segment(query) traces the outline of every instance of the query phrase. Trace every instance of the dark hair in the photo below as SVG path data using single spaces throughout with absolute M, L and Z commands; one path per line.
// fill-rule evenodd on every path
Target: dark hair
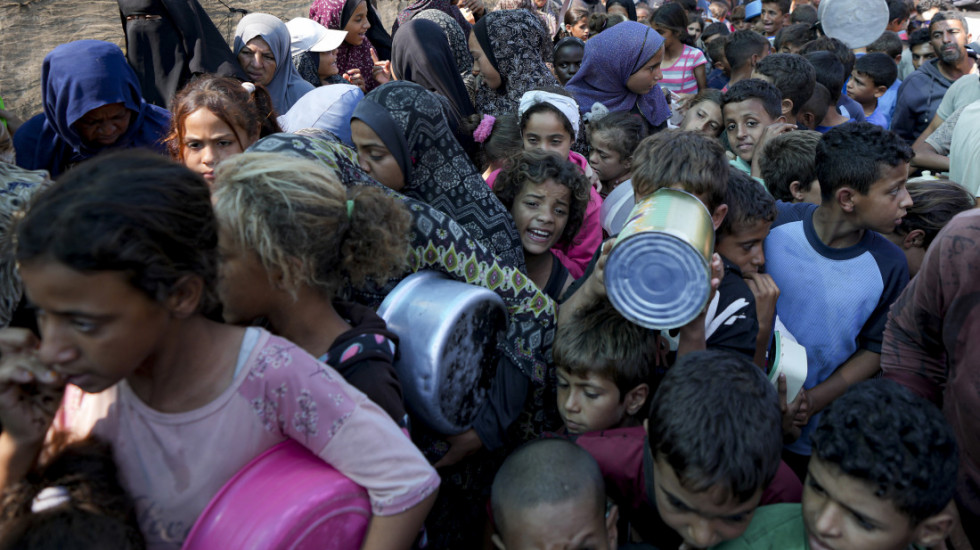
M 110 445 L 95 438 L 91 437 L 65 447 L 50 460 L 4 492 L 0 512 L 0 549 L 35 549 L 84 550 L 95 548 L 145 549 L 145 542 L 140 531 L 133 501 L 120 484 Z M 45 488 L 63 487 L 67 501 L 43 511 L 32 512 L 32 503 Z
M 738 103 L 752 99 L 757 99 L 762 103 L 763 107 L 770 118 L 777 119 L 782 115 L 781 94 L 777 87 L 763 80 L 753 78 L 741 80 L 732 85 L 723 96 L 724 105 L 726 106 L 731 103 Z
M 824 85 L 829 93 L 832 104 L 836 105 L 840 97 L 842 88 L 847 78 L 848 73 L 845 72 L 845 67 L 833 53 L 825 51 L 817 51 L 808 53 L 804 56 L 812 65 L 815 70 L 817 82 Z
M 850 187 L 860 194 L 866 195 L 874 182 L 878 179 L 883 165 L 894 167 L 911 160 L 913 153 L 908 144 L 896 134 L 879 126 L 864 122 L 850 122 L 833 128 L 822 137 L 818 145 L 815 158 L 817 178 L 820 182 L 822 201 L 830 201 L 837 190 L 845 186 Z
M 496 117 L 490 134 L 474 156 L 474 165 L 483 171 L 494 162 L 500 160 L 505 160 L 523 151 L 523 143 L 521 131 L 516 113 L 511 112 Z M 476 114 L 462 120 L 461 129 L 472 135 L 482 120 L 482 115 Z
M 957 446 L 953 432 L 940 410 L 898 383 L 888 380 L 869 380 L 853 386 L 830 404 L 811 436 L 814 457 L 838 468 L 845 476 L 858 479 L 872 486 L 877 497 L 891 501 L 899 511 L 908 516 L 912 527 L 940 512 L 949 504 L 955 492 L 958 463 Z
M 968 21 L 963 13 L 958 11 L 942 11 L 938 13 L 931 19 L 929 28 L 931 33 L 933 25 L 941 21 L 960 21 L 964 33 L 969 33 Z
M 763 371 L 742 355 L 722 350 L 708 350 L 688 353 L 668 370 L 653 399 L 648 424 L 648 440 L 655 460 L 664 460 L 673 468 L 682 486 L 690 491 L 702 492 L 721 485 L 739 502 L 745 502 L 771 482 L 780 466 L 782 446 L 781 416 L 776 389 L 767 379 Z
M 792 4 L 792 0 L 763 0 L 761 4 L 776 4 L 778 5 L 782 15 L 789 14 L 791 9 Z
M 902 40 L 896 32 L 886 30 L 880 37 L 866 47 L 868 53 L 878 52 L 887 54 L 893 60 L 902 54 L 903 48 Z
M 579 22 L 582 18 L 588 18 L 590 12 L 585 8 L 572 6 L 565 12 L 564 19 L 564 24 L 567 25 L 573 26 Z
M 975 198 L 972 193 L 960 185 L 948 180 L 921 180 L 907 182 L 907 189 L 913 201 L 901 223 L 896 229 L 896 234 L 905 235 L 917 229 L 924 231 L 923 248 L 928 248 L 939 232 L 953 217 L 962 212 L 973 209 L 975 205 Z
M 733 23 L 745 20 L 745 5 L 738 5 L 733 7 L 730 13 L 730 18 Z
M 676 3 L 666 3 L 659 8 L 650 16 L 651 25 L 657 25 L 668 28 L 675 33 L 680 41 L 685 44 L 691 45 L 692 41 L 687 31 L 688 19 L 688 14 L 683 7 Z
M 633 153 L 632 185 L 637 196 L 645 197 L 664 187 L 679 186 L 682 190 L 707 197 L 707 207 L 711 212 L 724 203 L 728 177 L 728 163 L 723 150 L 718 140 L 696 132 L 671 129 L 658 132 L 642 140 Z
M 212 75 L 204 75 L 192 81 L 176 94 L 171 107 L 172 115 L 169 133 L 166 140 L 172 158 L 183 161 L 184 120 L 189 115 L 202 108 L 207 109 L 233 130 L 240 147 L 244 150 L 261 137 L 281 132 L 271 97 L 262 85 L 255 85 L 254 92 L 249 93 L 237 79 Z M 242 136 L 238 135 L 237 128 L 246 134 Z
M 689 12 L 693 12 L 697 11 L 697 0 L 673 0 L 672 4 L 673 3 L 678 3 L 685 11 Z
M 831 95 L 826 86 L 818 81 L 814 88 L 814 92 L 801 109 L 800 113 L 812 113 L 818 125 L 825 117 L 832 104 L 837 103 L 831 101 Z
M 707 45 L 707 51 L 712 63 L 721 62 L 727 63 L 727 59 L 724 52 L 729 36 L 723 36 L 723 37 L 713 41 Z
M 907 0 L 887 0 L 887 2 L 889 13 L 888 17 L 889 22 L 896 21 L 902 21 L 909 18 L 911 10 Z
M 557 56 L 558 52 L 562 49 L 570 47 L 576 47 L 584 50 L 585 46 L 585 42 L 580 39 L 573 36 L 566 36 L 556 41 L 552 50 L 553 58 Z
M 519 128 L 522 135 L 530 118 L 534 114 L 547 112 L 555 114 L 562 123 L 563 128 L 568 134 L 573 144 L 577 138 L 577 134 L 571 122 L 565 114 L 555 106 L 550 103 L 542 101 L 531 106 L 520 116 L 519 123 Z M 552 87 L 545 88 L 539 88 L 538 90 L 549 92 L 564 96 L 571 97 L 569 93 L 562 88 Z
M 499 172 L 492 191 L 509 212 L 512 208 L 514 200 L 527 184 L 539 185 L 550 179 L 570 189 L 569 213 L 567 224 L 557 243 L 570 242 L 577 234 L 582 225 L 589 200 L 590 184 L 576 165 L 552 152 L 531 149 L 511 158 L 506 167 Z
M 792 114 L 796 115 L 812 94 L 816 79 L 815 71 L 811 63 L 804 57 L 796 54 L 778 54 L 771 54 L 760 60 L 755 69 L 757 71 L 772 79 L 772 83 L 780 92 L 783 99 L 788 99 L 793 102 Z
M 801 191 L 808 191 L 816 177 L 815 159 L 816 149 L 821 137 L 819 132 L 807 130 L 801 130 L 781 134 L 767 141 L 760 154 L 761 175 L 773 197 L 786 202 L 792 202 L 794 198 L 789 187 L 793 181 L 799 181 Z
M 707 25 L 702 31 L 701 37 L 702 41 L 715 35 L 727 36 L 731 34 L 730 30 L 728 28 L 724 23 L 715 22 Z
M 953 9 L 953 4 L 948 0 L 919 0 L 916 6 L 917 13 L 921 14 L 932 9 L 938 8 L 943 11 Z
M 131 150 L 100 155 L 68 171 L 48 190 L 35 196 L 31 206 L 17 227 L 17 260 L 21 262 L 46 256 L 82 272 L 117 271 L 125 274 L 132 285 L 154 300 L 164 303 L 184 276 L 195 276 L 203 279 L 205 291 L 198 310 L 212 313 L 218 303 L 214 289 L 217 273 L 217 232 L 209 188 L 202 178 L 185 167 L 155 153 Z
M 801 47 L 807 43 L 815 39 L 815 32 L 810 24 L 798 23 L 782 27 L 776 34 L 774 40 L 774 47 L 777 52 L 785 45 L 791 45 Z
M 771 223 L 775 220 L 777 213 L 775 201 L 765 187 L 745 172 L 730 165 L 726 199 L 729 210 L 716 232 L 719 240 L 725 236 L 760 221 Z
M 845 70 L 845 75 L 850 75 L 853 69 L 856 57 L 852 50 L 846 44 L 835 38 L 823 37 L 805 44 L 799 53 L 803 56 L 813 52 L 824 51 L 833 53 L 840 61 L 843 65 Z
M 762 55 L 769 46 L 768 40 L 760 34 L 752 30 L 740 30 L 729 35 L 728 40 L 725 46 L 725 55 L 730 67 L 733 71 L 737 71 L 749 63 L 753 55 Z
M 923 44 L 929 43 L 931 40 L 929 29 L 925 28 L 920 28 L 909 34 L 909 48 L 911 49 Z
M 896 80 L 898 75 L 898 70 L 893 58 L 887 54 L 879 52 L 869 53 L 857 59 L 855 66 L 855 72 L 868 76 L 873 82 L 874 86 L 883 86 L 887 88 L 891 86 Z
M 798 5 L 792 12 L 790 19 L 791 24 L 803 23 L 811 27 L 818 21 L 818 10 L 810 4 Z
M 627 112 L 615 112 L 607 115 L 594 121 L 589 124 L 589 134 L 590 138 L 600 133 L 613 135 L 611 142 L 612 147 L 620 156 L 621 161 L 631 158 L 637 146 L 647 135 L 647 126 L 638 115 Z

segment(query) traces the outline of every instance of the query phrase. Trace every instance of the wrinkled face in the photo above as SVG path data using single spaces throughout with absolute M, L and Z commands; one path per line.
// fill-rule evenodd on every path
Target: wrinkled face
M 909 168 L 909 163 L 900 162 L 897 166 L 893 167 L 883 163 L 879 171 L 879 178 L 874 182 L 866 195 L 854 194 L 854 212 L 861 218 L 863 226 L 884 234 L 893 232 L 907 212 L 907 208 L 911 207 L 913 202 L 906 188 Z
M 360 166 L 377 181 L 396 191 L 400 191 L 406 184 L 402 170 L 397 160 L 374 130 L 362 121 L 355 119 L 351 121 L 351 136 L 357 150 Z
M 262 265 L 258 255 L 253 251 L 244 249 L 232 235 L 229 229 L 223 223 L 219 230 L 219 277 L 217 287 L 217 292 L 223 307 L 222 314 L 226 323 L 247 325 L 261 317 L 267 317 L 273 308 L 271 299 L 277 292 L 271 284 L 269 274 Z
M 720 134 L 723 128 L 722 108 L 716 103 L 706 100 L 691 106 L 685 114 L 680 126 L 682 130 L 699 132 L 705 135 L 717 138 Z
M 750 163 L 754 157 L 756 146 L 760 141 L 767 127 L 775 121 L 769 116 L 764 107 L 762 101 L 756 98 L 751 98 L 741 102 L 726 104 L 723 109 L 726 130 L 729 141 L 734 150 L 735 154 L 746 162 Z
M 916 70 L 924 63 L 932 59 L 936 58 L 936 53 L 930 41 L 918 45 L 911 48 L 913 65 Z
M 274 77 L 277 65 L 275 57 L 268 44 L 262 37 L 255 37 L 246 43 L 244 47 L 239 51 L 238 60 L 242 68 L 251 81 L 267 87 Z
M 584 48 L 574 45 L 570 45 L 561 48 L 554 56 L 554 62 L 555 74 L 557 78 L 562 85 L 566 84 L 577 72 L 581 66 L 584 55 Z
M 573 25 L 566 25 L 566 30 L 570 35 L 585 41 L 587 41 L 590 35 L 590 30 L 588 26 L 588 17 L 583 17 Z
M 608 550 L 615 547 L 616 530 L 607 527 L 602 508 L 597 509 L 594 496 L 587 490 L 582 490 L 580 494 L 561 502 L 541 504 L 533 508 L 520 510 L 506 517 L 506 531 L 494 536 L 494 543 L 499 550 Z
M 787 15 L 782 12 L 778 3 L 768 3 L 764 2 L 762 7 L 761 18 L 762 27 L 766 36 L 774 36 L 783 26 L 786 23 Z
M 964 30 L 961 22 L 956 20 L 943 20 L 930 25 L 930 42 L 937 56 L 946 64 L 953 65 L 959 62 L 966 54 L 966 45 L 969 41 L 971 35 Z
M 515 198 L 511 209 L 511 213 L 520 236 L 526 256 L 536 256 L 547 254 L 563 235 L 568 219 L 572 191 L 566 186 L 549 179 L 540 184 L 525 182 L 522 190 Z
M 524 150 L 541 150 L 553 152 L 564 159 L 568 158 L 574 138 L 568 132 L 562 119 L 555 113 L 551 111 L 540 111 L 531 115 L 522 129 L 522 134 L 524 145 Z
M 472 72 L 474 76 L 482 76 L 486 85 L 492 89 L 498 89 L 502 84 L 502 77 L 487 57 L 476 37 L 476 33 L 470 33 L 468 41 L 471 54 L 474 60 Z
M 72 127 L 78 134 L 86 145 L 96 147 L 106 147 L 115 144 L 128 130 L 132 116 L 131 111 L 122 103 L 114 103 L 105 105 L 89 111 L 74 123 Z
M 559 413 L 563 420 L 566 428 L 570 434 L 579 434 L 610 429 L 620 426 L 626 416 L 625 402 L 621 401 L 619 389 L 612 381 L 604 377 L 589 373 L 585 377 L 576 376 L 560 367 L 557 371 L 557 388 Z
M 862 105 L 871 104 L 877 99 L 876 92 L 876 87 L 871 77 L 867 75 L 854 70 L 851 75 L 846 87 L 847 95 Z
M 612 183 L 620 183 L 629 177 L 631 166 L 630 159 L 623 159 L 621 154 L 614 146 L 614 133 L 608 132 L 593 132 L 590 142 L 591 152 L 588 160 L 590 165 L 603 184 Z
M 763 243 L 773 223 L 762 220 L 755 220 L 752 224 L 734 226 L 732 233 L 720 236 L 716 242 L 714 250 L 739 267 L 743 274 L 756 273 L 765 265 L 765 257 Z
M 185 117 L 183 124 L 183 136 L 181 148 L 184 165 L 201 175 L 210 186 L 214 181 L 214 171 L 218 164 L 225 159 L 242 152 L 252 142 L 245 135 L 244 131 L 238 128 L 233 128 L 207 108 L 202 107 Z
M 325 80 L 330 77 L 339 74 L 339 68 L 337 64 L 337 50 L 326 51 L 319 54 L 319 62 L 318 75 L 321 80 Z
M 657 456 L 654 462 L 655 494 L 657 508 L 662 520 L 683 538 L 686 544 L 694 548 L 707 548 L 738 537 L 747 529 L 762 496 L 761 488 L 745 502 L 740 503 L 726 494 L 728 489 L 717 485 L 704 492 L 693 492 L 683 487 L 675 471 L 662 456 Z
M 629 77 L 626 83 L 627 89 L 634 94 L 643 95 L 651 92 L 656 84 L 664 77 L 661 68 L 664 55 L 664 49 L 662 46 L 643 66 Z
M 891 501 L 877 497 L 871 484 L 844 474 L 837 465 L 824 462 L 818 456 L 813 456 L 810 461 L 802 499 L 803 518 L 808 537 L 809 547 L 814 550 L 903 550 L 913 543 L 914 531 L 907 516 L 901 513 Z
M 344 41 L 350 45 L 357 46 L 361 45 L 366 38 L 367 33 L 371 26 L 368 20 L 368 8 L 366 2 L 362 0 L 355 9 L 343 30 L 347 31 L 347 35 Z

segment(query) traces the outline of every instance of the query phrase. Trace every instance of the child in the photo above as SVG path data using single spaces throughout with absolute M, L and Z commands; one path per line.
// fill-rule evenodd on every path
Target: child
M 673 3 L 664 5 L 653 14 L 652 26 L 664 39 L 664 57 L 661 67 L 663 74 L 660 87 L 675 94 L 692 94 L 706 88 L 706 69 L 707 61 L 702 51 L 692 46 L 693 42 L 687 30 L 687 14 L 679 4 Z
M 880 234 L 893 232 L 912 203 L 905 186 L 912 150 L 896 135 L 873 124 L 853 122 L 828 131 L 820 140 L 815 159 L 822 200 L 821 205 L 778 203 L 780 213 L 766 241 L 767 270 L 781 291 L 776 311 L 785 326 L 807 350 L 808 372 L 804 385 L 810 400 L 810 420 L 799 439 L 787 446 L 787 461 L 801 477 L 810 451 L 809 438 L 821 412 L 852 383 L 872 377 L 879 369 L 882 333 L 889 307 L 908 282 L 908 265 L 902 252 Z
M 847 94 L 861 105 L 864 111 L 867 122 L 880 126 L 887 129 L 890 123 L 889 118 L 884 110 L 879 108 L 879 101 L 893 84 L 897 78 L 897 67 L 893 59 L 883 53 L 869 53 L 857 59 L 855 67 L 847 84 Z
M 805 24 L 811 28 L 818 20 L 818 11 L 814 4 L 797 4 L 791 13 L 790 20 L 790 25 L 801 24 Z
M 589 20 L 590 12 L 586 9 L 572 5 L 565 13 L 564 18 L 564 36 L 577 38 L 584 42 L 588 40 L 590 35 Z
M 815 157 L 816 149 L 821 137 L 819 132 L 808 130 L 800 130 L 779 135 L 766 143 L 761 152 L 761 176 L 766 183 L 769 191 L 776 200 L 793 203 L 804 202 L 815 204 L 821 204 L 820 185 L 816 178 Z
M 774 39 L 774 48 L 777 53 L 785 53 L 798 54 L 804 45 L 815 38 L 815 34 L 810 24 L 798 23 L 784 27 L 778 31 Z
M 249 327 L 262 318 L 271 332 L 296 343 L 310 354 L 335 367 L 348 381 L 381 407 L 400 425 L 407 426 L 401 388 L 392 365 L 397 338 L 386 330 L 385 322 L 369 308 L 337 297 L 347 283 L 361 288 L 367 279 L 382 281 L 407 270 L 409 213 L 378 189 L 355 187 L 349 195 L 325 164 L 268 153 L 248 153 L 219 169 L 212 198 L 219 226 L 220 276 L 218 290 L 225 322 Z
M 641 140 L 646 137 L 645 126 L 636 115 L 621 112 L 609 114 L 589 124 L 589 137 L 591 152 L 589 156 L 589 163 L 601 183 L 602 189 L 601 193 L 604 200 L 621 185 L 629 184 L 631 172 L 633 152 Z
M 762 12 L 761 16 L 765 36 L 772 42 L 777 32 L 789 23 L 792 0 L 764 0 L 762 3 Z
M 838 111 L 837 106 L 840 101 L 841 90 L 847 80 L 844 66 L 834 54 L 826 51 L 819 51 L 804 55 L 815 69 L 817 84 L 813 96 L 820 96 L 811 98 L 818 104 L 822 106 L 825 91 L 827 104 L 821 119 L 815 121 L 816 126 L 809 128 L 824 133 L 835 127 L 842 125 L 850 120 L 844 116 Z M 815 104 L 810 110 L 815 114 L 820 110 Z M 823 92 L 816 92 L 819 87 L 823 87 Z
M 780 91 L 782 98 L 782 115 L 788 123 L 796 125 L 799 111 L 812 94 L 816 81 L 816 75 L 813 66 L 803 57 L 799 55 L 782 53 L 769 55 L 758 63 L 752 74 L 752 78 L 758 78 L 773 84 Z
M 3 484 L 6 488 L 24 477 L 33 464 L 51 424 L 79 439 L 93 434 L 113 443 L 122 483 L 135 500 L 142 532 L 150 548 L 179 548 L 198 515 L 219 490 L 244 465 L 277 443 L 292 438 L 368 490 L 374 513 L 364 543 L 365 548 L 409 548 L 435 498 L 439 476 L 389 416 L 330 368 L 289 342 L 258 328 L 231 327 L 211 320 L 216 313 L 217 232 L 208 185 L 188 169 L 153 154 L 130 152 L 103 156 L 72 171 L 35 200 L 17 228 L 17 258 L 26 293 L 37 308 L 42 340 L 17 329 L 6 329 L 3 340 L 2 392 L 13 399 L 0 403 Z M 35 377 L 23 377 L 9 365 L 36 361 L 49 370 Z
M 730 24 L 727 20 L 730 10 L 730 3 L 726 0 L 713 0 L 709 5 L 708 10 L 710 14 L 710 21 L 724 25 L 730 32 L 731 30 Z
M 573 278 L 552 251 L 552 246 L 568 243 L 579 231 L 588 205 L 590 184 L 577 168 L 555 153 L 533 149 L 512 159 L 496 178 L 493 190 L 498 199 L 512 214 L 523 244 L 528 276 L 542 292 L 556 300 L 570 284 Z
M 723 95 L 719 90 L 708 88 L 698 93 L 689 103 L 683 119 L 679 127 L 683 130 L 699 132 L 707 136 L 717 138 L 721 133 L 724 127 L 722 113 Z
M 498 550 L 529 548 L 585 548 L 599 550 L 615 550 L 617 546 L 617 526 L 618 514 L 616 506 L 607 507 L 604 481 L 596 461 L 585 451 L 574 444 L 560 439 L 544 439 L 530 442 L 513 452 L 504 462 L 494 477 L 490 501 L 495 531 L 491 539 Z
M 883 96 L 878 99 L 879 108 L 889 122 L 889 125 L 894 112 L 897 96 L 898 89 L 902 83 L 902 80 L 898 78 L 898 74 L 903 53 L 904 43 L 894 31 L 886 31 L 876 40 L 867 46 L 867 53 L 885 53 L 896 63 L 896 79 L 888 89 Z
M 715 550 L 778 548 L 782 550 L 796 550 L 834 548 L 859 548 L 863 550 L 898 550 L 941 547 L 955 520 L 949 508 L 957 482 L 957 445 L 952 431 L 939 409 L 896 383 L 886 380 L 864 382 L 851 388 L 830 406 L 813 435 L 814 455 L 810 462 L 801 504 L 781 504 L 759 508 L 749 528 L 740 538 L 718 546 Z
M 936 58 L 937 55 L 930 41 L 931 37 L 928 28 L 921 28 L 912 32 L 909 39 L 909 49 L 911 53 L 912 65 L 914 70 L 918 70 L 921 65 Z
M 666 369 L 660 362 L 660 343 L 659 332 L 641 327 L 623 318 L 607 300 L 602 300 L 575 313 L 573 321 L 562 325 L 556 334 L 553 355 L 558 371 L 558 409 L 568 434 L 575 435 L 592 432 L 639 426 L 646 413 L 648 397 L 655 392 L 659 378 Z M 659 373 L 655 380 L 653 371 L 658 367 Z
M 489 115 L 475 115 L 466 121 L 467 129 L 472 131 L 474 135 L 474 141 L 480 145 L 479 151 L 475 154 L 474 163 L 477 168 L 483 170 L 482 177 L 489 181 L 492 174 L 503 168 L 507 159 L 523 151 L 523 143 L 517 114 L 509 114 L 498 117 L 493 117 Z
M 731 33 L 730 29 L 723 23 L 718 22 L 716 23 L 711 23 L 706 26 L 703 31 L 700 38 L 705 47 L 709 46 L 713 42 L 717 40 L 723 39 L 730 35 Z
M 742 80 L 732 86 L 724 95 L 723 113 L 728 140 L 736 156 L 731 164 L 755 177 L 759 177 L 761 173 L 761 163 L 756 152 L 761 150 L 768 139 L 793 128 L 791 125 L 785 124 L 782 109 L 781 95 L 778 89 L 770 83 L 757 79 Z
M 569 36 L 560 40 L 555 44 L 553 52 L 555 76 L 563 87 L 572 77 L 580 69 L 585 50 L 585 43 L 581 40 L 573 36 Z
M 729 83 L 731 71 L 725 55 L 725 46 L 728 40 L 728 35 L 714 40 L 707 44 L 707 53 L 711 60 L 712 64 L 712 69 L 707 76 L 707 83 L 709 88 L 720 90 L 725 88 Z
M 742 30 L 730 35 L 724 49 L 725 57 L 728 63 L 731 77 L 728 86 L 732 85 L 740 80 L 750 78 L 756 64 L 770 53 L 770 45 L 766 38 L 754 31 Z
M 686 29 L 691 42 L 696 43 L 700 40 L 704 27 L 704 22 L 698 14 L 690 14 L 688 17 L 688 24 Z

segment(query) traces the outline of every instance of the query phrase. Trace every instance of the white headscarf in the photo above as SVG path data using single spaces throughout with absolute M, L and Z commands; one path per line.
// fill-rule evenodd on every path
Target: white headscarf
M 573 139 L 577 137 L 580 124 L 580 119 L 579 106 L 573 98 L 553 93 L 542 91 L 534 90 L 525 93 L 521 98 L 518 110 L 518 118 L 523 117 L 524 113 L 536 104 L 542 103 L 546 103 L 558 109 L 568 120 L 572 126 L 574 133 Z

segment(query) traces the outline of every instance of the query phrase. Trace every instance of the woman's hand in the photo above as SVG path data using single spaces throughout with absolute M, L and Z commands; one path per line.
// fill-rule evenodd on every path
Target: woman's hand
M 349 82 L 349 83 L 358 87 L 364 92 L 366 93 L 366 84 L 364 78 L 361 73 L 359 69 L 354 68 L 349 70 L 345 73 L 343 73 L 342 77 Z
M 391 69 L 391 62 L 379 60 L 375 49 L 371 47 L 371 55 L 373 63 L 372 71 L 372 75 L 377 83 L 381 85 L 394 80 L 394 79 Z

